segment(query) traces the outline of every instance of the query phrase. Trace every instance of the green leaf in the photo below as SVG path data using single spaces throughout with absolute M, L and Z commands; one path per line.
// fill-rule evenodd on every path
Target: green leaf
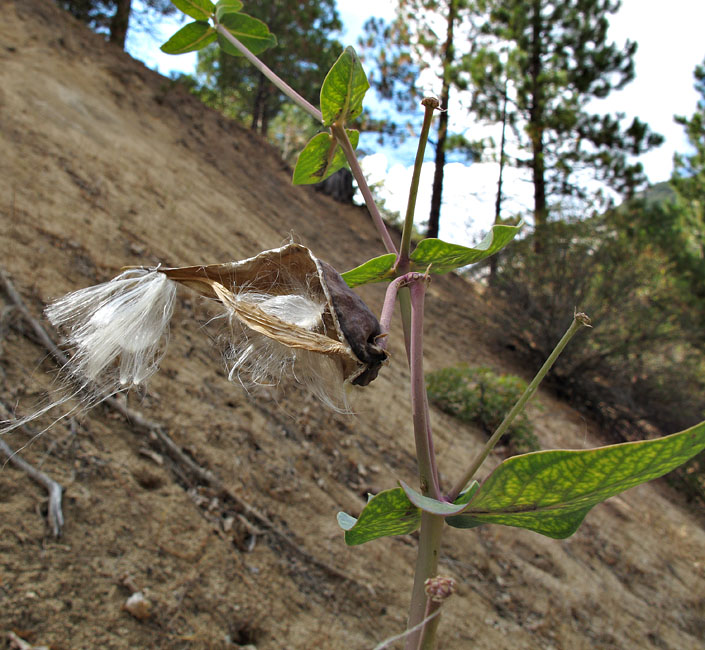
M 371 259 L 359 266 L 342 274 L 343 278 L 350 288 L 366 284 L 378 282 L 390 279 L 394 277 L 394 267 L 396 260 L 396 254 L 390 253 Z
M 181 11 L 187 15 L 199 21 L 207 21 L 212 15 L 215 9 L 213 3 L 209 0 L 171 0 L 174 5 Z
M 479 488 L 479 484 L 477 481 L 473 480 L 467 487 L 465 490 L 460 493 L 453 503 L 456 504 L 467 504 L 472 498 L 475 494 Z
M 420 242 L 410 257 L 411 262 L 410 271 L 424 272 L 431 265 L 430 273 L 446 273 L 452 270 L 481 260 L 497 252 L 513 239 L 519 230 L 519 226 L 496 225 L 475 249 L 444 242 L 438 239 L 425 239 Z M 351 288 L 365 284 L 379 282 L 392 279 L 395 275 L 394 267 L 397 257 L 393 254 L 387 254 L 372 259 L 353 269 L 342 274 L 343 278 Z
M 176 55 L 201 49 L 214 41 L 216 37 L 216 31 L 206 22 L 200 21 L 196 21 L 186 25 L 175 33 L 160 49 L 165 53 Z
M 325 179 L 347 164 L 344 152 L 337 142 L 334 136 L 328 133 L 319 133 L 310 140 L 298 157 L 293 176 L 293 184 L 297 185 L 317 183 Z M 346 130 L 352 146 L 356 149 L 359 139 L 359 132 L 355 130 Z
M 395 488 L 381 492 L 370 499 L 357 520 L 345 513 L 338 513 L 338 523 L 345 531 L 345 541 L 347 545 L 358 545 L 380 537 L 407 534 L 413 532 L 420 526 L 421 516 L 421 511 L 410 502 L 402 488 Z
M 253 55 L 259 55 L 267 49 L 276 45 L 277 41 L 265 23 L 248 15 L 240 13 L 225 13 L 219 23 L 224 27 L 248 49 Z M 239 50 L 219 32 L 218 37 L 219 46 L 226 52 L 234 56 L 242 56 Z
M 364 95 L 370 86 L 358 56 L 353 48 L 348 46 L 343 52 L 327 74 L 322 86 L 320 96 L 320 103 L 324 126 L 330 126 L 335 122 L 343 124 L 361 114 Z
M 339 512 L 337 515 L 337 521 L 339 526 L 345 531 L 350 530 L 355 524 L 358 520 L 344 512 Z
M 461 495 L 454 503 L 444 502 L 422 495 L 402 481 L 399 482 L 409 500 L 416 506 L 422 510 L 433 514 L 442 516 L 457 515 L 466 508 L 469 500 L 479 487 L 478 483 L 474 481 L 468 490 Z
M 565 538 L 574 533 L 592 507 L 610 497 L 649 480 L 659 477 L 679 466 L 705 449 L 705 421 L 693 427 L 672 435 L 652 440 L 626 443 L 588 450 L 571 451 L 567 450 L 541 451 L 513 457 L 500 464 L 483 484 L 466 511 L 459 515 L 446 518 L 447 524 L 459 528 L 468 528 L 487 523 L 495 523 L 528 529 L 556 539 Z
M 215 6 L 215 13 L 217 21 L 221 22 L 223 17 L 227 14 L 232 13 L 238 13 L 243 7 L 243 3 L 239 0 L 219 0 Z
M 475 249 L 453 244 L 447 243 L 435 238 L 425 239 L 421 241 L 411 255 L 411 271 L 424 272 L 431 265 L 430 273 L 435 274 L 447 273 L 453 270 L 479 261 L 495 253 L 508 244 L 520 230 L 520 226 L 495 225 Z

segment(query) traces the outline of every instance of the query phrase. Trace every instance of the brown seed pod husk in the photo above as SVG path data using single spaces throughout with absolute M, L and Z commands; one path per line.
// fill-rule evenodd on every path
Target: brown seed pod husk
M 172 280 L 185 285 L 205 296 L 218 299 L 242 325 L 290 348 L 297 348 L 331 357 L 339 361 L 344 381 L 363 386 L 369 384 L 377 375 L 380 367 L 387 360 L 387 352 L 376 343 L 381 331 L 378 320 L 362 300 L 349 288 L 340 275 L 332 266 L 316 258 L 306 246 L 292 243 L 280 248 L 266 251 L 246 260 L 213 265 L 158 269 Z M 320 324 L 315 327 L 304 327 L 276 316 L 249 299 L 247 295 L 268 296 L 304 296 L 323 305 Z

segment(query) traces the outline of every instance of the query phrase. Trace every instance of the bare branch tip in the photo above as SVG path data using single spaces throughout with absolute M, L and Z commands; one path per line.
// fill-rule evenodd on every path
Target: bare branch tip
M 440 105 L 440 101 L 435 97 L 426 97 L 420 102 L 423 106 L 429 109 L 438 109 Z
M 581 312 L 574 312 L 574 319 L 579 322 L 586 327 L 592 328 L 591 319 L 585 313 Z

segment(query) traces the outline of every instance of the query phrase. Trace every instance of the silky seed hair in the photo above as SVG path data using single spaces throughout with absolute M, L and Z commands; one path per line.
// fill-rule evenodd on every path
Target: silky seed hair
M 169 322 L 173 313 L 176 285 L 160 272 L 135 269 L 123 272 L 109 282 L 70 293 L 48 306 L 45 312 L 49 320 L 57 329 L 66 333 L 65 342 L 72 351 L 70 360 L 62 370 L 79 382 L 89 381 L 104 393 L 111 394 L 125 388 L 142 384 L 157 371 L 166 348 Z
M 161 273 L 139 269 L 133 269 L 122 273 L 108 282 L 69 293 L 47 307 L 45 313 L 49 321 L 65 335 L 63 343 L 68 347 L 69 359 L 59 371 L 54 385 L 42 403 L 28 416 L 0 423 L 0 435 L 27 424 L 68 403 L 77 400 L 69 410 L 57 418 L 37 436 L 64 418 L 81 413 L 107 398 L 132 387 L 140 386 L 157 371 L 168 341 L 168 325 L 173 312 L 176 284 Z
M 257 386 L 278 387 L 284 382 L 291 379 L 300 384 L 332 410 L 343 413 L 351 413 L 343 370 L 339 361 L 333 357 L 302 348 L 291 347 L 263 334 L 253 330 L 242 323 L 235 312 L 231 311 L 229 318 L 229 332 L 224 354 L 229 379 L 238 381 L 248 392 Z M 282 295 L 249 290 L 248 286 L 240 287 L 235 298 L 238 302 L 256 306 L 267 314 L 286 323 L 314 333 L 324 334 L 326 330 L 324 314 L 327 307 L 323 294 L 312 290 L 310 277 L 296 288 L 295 283 L 286 282 L 291 293 Z

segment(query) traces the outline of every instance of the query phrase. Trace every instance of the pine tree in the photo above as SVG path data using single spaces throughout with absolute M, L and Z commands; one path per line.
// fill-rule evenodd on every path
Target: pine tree
M 332 37 L 342 26 L 333 0 L 281 0 L 277 2 L 247 2 L 246 9 L 248 14 L 265 22 L 278 39 L 278 47 L 271 48 L 260 55 L 261 60 L 281 77 L 290 81 L 302 95 L 314 105 L 318 104 L 321 84 L 343 47 Z M 242 122 L 249 122 L 252 129 L 266 136 L 272 120 L 286 103 L 284 97 L 257 70 L 241 57 L 233 57 L 215 46 L 199 51 L 197 77 L 203 88 L 202 95 L 210 95 L 209 103 Z
M 500 137 L 498 145 L 491 139 L 481 142 L 479 146 L 485 158 L 485 151 L 494 149 L 497 145 L 496 154 L 491 157 L 499 164 L 495 202 L 494 225 L 500 224 L 504 221 L 502 207 L 504 200 L 504 173 L 507 165 L 518 164 L 507 152 L 508 135 L 512 132 L 515 141 L 519 139 L 515 113 L 509 110 L 510 100 L 509 75 L 508 71 L 509 61 L 506 50 L 492 49 L 491 45 L 478 40 L 476 49 L 465 55 L 465 64 L 471 75 L 471 87 L 477 89 L 472 94 L 470 109 L 476 120 L 484 123 L 500 125 Z M 488 281 L 490 285 L 495 284 L 501 251 L 488 259 L 489 273 Z M 481 88 L 481 93 L 476 91 Z
M 674 262 L 673 272 L 677 274 L 691 302 L 691 313 L 699 319 L 696 325 L 701 343 L 705 348 L 705 60 L 694 72 L 696 90 L 699 94 L 696 110 L 689 119 L 683 116 L 676 116 L 675 121 L 684 127 L 692 153 L 674 155 L 674 169 L 670 184 L 676 195 L 660 224 L 659 241 L 669 244 L 669 252 Z M 667 237 L 662 236 L 664 226 L 668 227 L 669 232 Z
M 437 93 L 441 104 L 435 146 L 435 165 L 429 221 L 426 236 L 438 237 L 442 200 L 443 176 L 447 153 L 451 150 L 461 150 L 470 156 L 476 152 L 476 145 L 469 142 L 459 134 L 452 134 L 449 130 L 450 114 L 448 110 L 451 96 L 456 91 L 466 89 L 469 76 L 463 66 L 457 52 L 457 42 L 468 43 L 475 31 L 471 7 L 477 4 L 469 0 L 399 0 L 394 20 L 389 25 L 378 19 L 372 19 L 365 24 L 366 36 L 362 44 L 370 63 L 369 76 L 371 84 L 383 98 L 393 101 L 397 110 L 403 113 L 418 112 L 420 99 L 431 91 Z M 429 70 L 435 77 L 435 84 L 427 84 Z
M 634 78 L 633 58 L 637 45 L 629 41 L 621 48 L 607 40 L 608 15 L 619 10 L 620 0 L 491 0 L 487 3 L 490 17 L 483 30 L 495 39 L 495 48 L 507 47 L 509 54 L 504 70 L 510 88 L 512 121 L 523 126 L 521 145 L 528 155 L 517 162 L 531 170 L 534 193 L 533 217 L 538 231 L 547 221 L 551 206 L 565 199 L 596 199 L 585 189 L 585 172 L 628 198 L 645 180 L 642 165 L 629 159 L 659 144 L 663 138 L 653 133 L 637 118 L 625 130 L 621 124 L 624 115 L 594 115 L 587 110 L 588 103 L 624 86 Z M 475 89 L 474 106 L 488 113 L 498 113 L 500 97 L 495 84 L 480 84 Z M 535 239 L 540 247 L 540 236 Z
M 695 256 L 705 259 L 705 60 L 702 65 L 697 66 L 694 73 L 696 90 L 699 94 L 696 110 L 690 119 L 680 116 L 675 117 L 676 122 L 684 127 L 688 141 L 693 153 L 686 155 L 677 154 L 674 158 L 674 172 L 670 183 L 677 193 L 677 203 L 684 213 L 685 222 L 683 226 L 691 231 L 695 238 L 693 246 L 699 248 Z

